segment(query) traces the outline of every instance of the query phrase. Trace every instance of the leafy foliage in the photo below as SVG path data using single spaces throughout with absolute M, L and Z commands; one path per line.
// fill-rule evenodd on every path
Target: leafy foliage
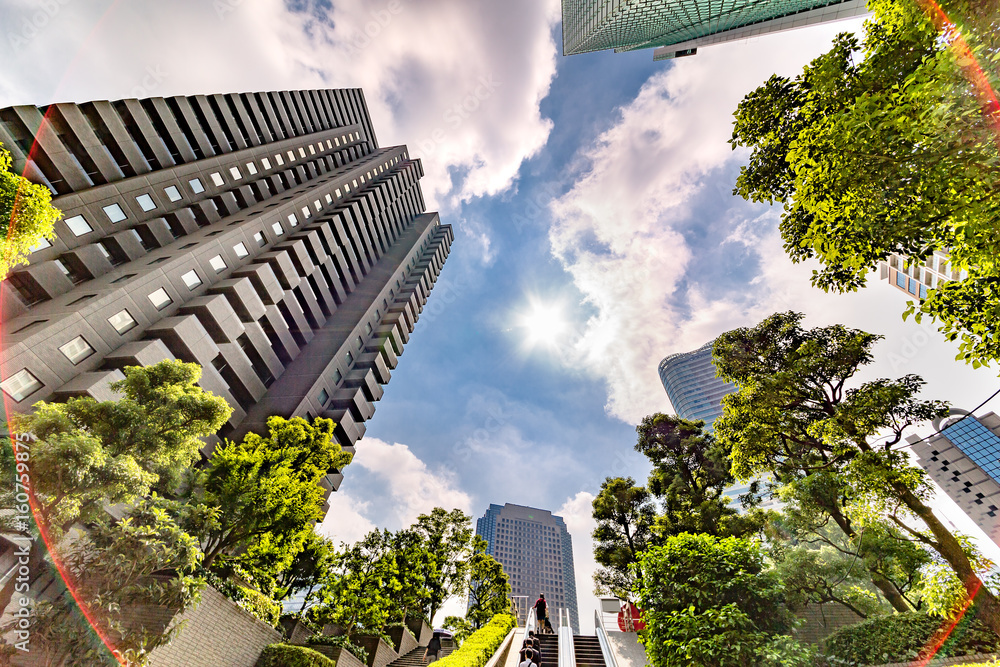
M 968 613 L 948 635 L 950 623 L 921 612 L 874 617 L 858 624 L 839 629 L 822 642 L 822 652 L 830 665 L 862 665 L 919 660 L 927 657 L 931 650 L 944 640 L 935 657 L 946 657 L 988 653 L 1000 650 L 1000 637 Z
M 452 631 L 454 639 L 459 645 L 476 630 L 469 621 L 464 618 L 456 616 L 447 616 L 444 620 L 442 627 L 446 628 Z
M 767 664 L 767 655 L 784 653 L 790 661 L 803 652 L 794 644 L 778 638 L 792 628 L 792 615 L 784 603 L 781 583 L 774 572 L 766 570 L 764 557 L 759 547 L 749 540 L 732 537 L 722 538 L 706 534 L 684 533 L 667 538 L 662 546 L 652 547 L 643 554 L 640 565 L 639 599 L 647 629 L 642 639 L 652 667 L 679 667 L 694 664 L 741 667 Z
M 460 648 L 436 662 L 441 667 L 483 667 L 495 653 L 516 622 L 513 616 L 505 613 L 496 615 L 491 620 L 465 640 Z
M 467 558 L 473 533 L 469 516 L 456 508 L 449 512 L 441 508 L 435 508 L 430 514 L 420 515 L 414 528 L 424 536 L 426 547 L 432 558 L 432 568 L 426 577 L 426 583 L 429 593 L 425 608 L 426 616 L 431 622 L 445 600 L 465 590 L 467 577 Z
M 13 267 L 26 261 L 31 249 L 43 239 L 52 239 L 55 235 L 53 225 L 63 214 L 51 205 L 51 193 L 45 186 L 31 183 L 23 177 L 11 171 L 12 157 L 0 144 L 0 280 L 4 279 Z
M 354 643 L 348 635 L 338 635 L 334 636 L 319 634 L 315 634 L 306 642 L 311 645 L 336 646 L 348 651 L 356 657 L 363 663 L 367 663 L 368 658 L 368 654 L 365 648 Z
M 868 4 L 875 16 L 866 22 L 863 40 L 841 33 L 830 51 L 813 61 L 796 79 L 774 76 L 744 99 L 736 110 L 732 146 L 747 146 L 753 151 L 737 182 L 735 193 L 754 201 L 785 203 L 780 228 L 786 251 L 794 261 L 818 258 L 822 268 L 813 275 L 813 284 L 828 290 L 856 290 L 879 262 L 895 252 L 920 264 L 936 250 L 950 252 L 950 268 L 958 279 L 931 290 L 916 310 L 937 320 L 948 339 L 962 338 L 959 357 L 977 364 L 1000 358 L 1000 337 L 994 324 L 1000 308 L 1000 239 L 995 222 L 1000 216 L 1000 142 L 997 103 L 985 90 L 998 89 L 1000 53 L 995 9 L 960 0 L 943 0 L 938 12 L 926 12 L 922 3 L 899 0 L 874 0 Z M 937 19 L 944 14 L 957 26 Z
M 255 667 L 335 667 L 336 663 L 323 655 L 308 647 L 285 644 L 271 644 L 265 648 L 257 662 Z
M 509 611 L 511 590 L 509 579 L 499 562 L 486 552 L 488 544 L 484 539 L 476 535 L 473 544 L 473 552 L 468 562 L 469 580 L 469 607 L 466 617 L 477 629 L 481 627 L 499 614 Z
M 633 478 L 606 478 L 593 502 L 593 516 L 597 524 L 593 533 L 595 561 L 601 566 L 593 575 L 598 594 L 611 593 L 623 599 L 629 598 L 634 588 L 635 578 L 632 566 L 638 562 L 640 554 L 648 547 L 652 538 L 652 529 L 656 519 L 656 507 L 647 488 L 636 486 Z

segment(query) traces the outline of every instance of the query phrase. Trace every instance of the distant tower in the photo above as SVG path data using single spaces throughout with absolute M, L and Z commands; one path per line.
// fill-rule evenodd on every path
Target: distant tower
M 661 361 L 659 367 L 659 375 L 675 413 L 683 419 L 705 421 L 707 431 L 711 430 L 714 420 L 723 414 L 721 401 L 723 397 L 736 391 L 736 386 L 716 376 L 716 370 L 712 360 L 713 340 L 693 352 L 672 354 Z
M 959 421 L 954 417 L 941 433 L 921 441 L 914 435 L 907 438 L 920 466 L 929 473 L 931 477 L 994 542 L 1000 544 L 1000 428 L 1000 417 L 992 412 L 979 418 L 968 415 Z
M 931 256 L 922 261 L 911 261 L 902 255 L 891 254 L 886 261 L 879 262 L 880 279 L 887 280 L 890 286 L 919 301 L 927 297 L 928 291 L 950 281 L 964 279 L 968 274 L 963 270 L 954 270 L 949 260 L 949 255 L 942 251 L 934 251 Z
M 477 520 L 476 533 L 487 541 L 489 554 L 498 560 L 509 577 L 513 596 L 526 596 L 530 605 L 544 592 L 550 611 L 550 618 L 554 628 L 558 617 L 557 609 L 568 608 L 574 633 L 578 633 L 580 629 L 571 537 L 562 518 L 549 511 L 507 503 L 503 506 L 491 504 L 483 517 Z

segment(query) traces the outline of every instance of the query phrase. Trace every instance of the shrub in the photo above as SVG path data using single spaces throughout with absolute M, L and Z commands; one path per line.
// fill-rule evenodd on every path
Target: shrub
M 255 667 L 337 667 L 335 662 L 315 651 L 306 647 L 283 644 L 271 644 L 265 648 L 257 662 Z
M 352 642 L 350 638 L 346 635 L 330 636 L 329 635 L 315 634 L 306 642 L 310 645 L 320 645 L 341 647 L 341 648 L 350 652 L 363 663 L 367 663 L 368 654 L 366 649 Z
M 439 667 L 483 667 L 494 654 L 515 624 L 515 618 L 508 614 L 498 614 L 482 628 L 470 635 L 462 644 L 460 648 L 435 663 Z
M 206 569 L 200 568 L 197 574 L 217 590 L 249 613 L 272 627 L 276 627 L 281 617 L 281 605 L 260 592 L 225 579 Z
M 875 617 L 858 624 L 839 629 L 822 642 L 822 652 L 829 665 L 861 665 L 908 661 L 925 658 L 929 652 L 940 640 L 951 623 L 921 612 L 913 612 Z M 994 652 L 1000 649 L 1000 638 L 979 621 L 972 617 L 971 609 L 951 632 L 934 657 L 950 657 Z

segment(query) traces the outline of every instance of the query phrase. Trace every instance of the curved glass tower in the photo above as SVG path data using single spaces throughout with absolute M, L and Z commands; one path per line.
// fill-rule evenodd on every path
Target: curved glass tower
M 659 363 L 659 376 L 674 410 L 679 417 L 690 420 L 701 420 L 705 422 L 707 430 L 711 430 L 713 421 L 723 413 L 721 401 L 724 396 L 735 391 L 736 387 L 716 376 L 716 370 L 712 361 L 712 348 L 714 341 L 710 341 L 694 352 L 671 354 Z

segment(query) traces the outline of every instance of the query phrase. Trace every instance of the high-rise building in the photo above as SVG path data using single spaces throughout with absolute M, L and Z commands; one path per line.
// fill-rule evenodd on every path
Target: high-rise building
M 580 628 L 571 537 L 562 518 L 553 515 L 550 511 L 507 503 L 502 506 L 492 503 L 483 516 L 477 520 L 476 533 L 487 541 L 489 554 L 499 561 L 510 580 L 513 597 L 527 597 L 528 605 L 533 604 L 540 594 L 545 594 L 553 627 L 558 619 L 558 609 L 568 609 L 574 633 L 578 633 Z
M 951 417 L 942 430 L 937 422 L 934 427 L 941 432 L 925 440 L 912 436 L 907 438 L 919 464 L 958 506 L 996 543 L 1000 544 L 1000 446 L 1000 416 L 991 412 L 979 418 L 953 410 L 956 417 Z
M 950 263 L 948 253 L 938 250 L 922 261 L 911 261 L 904 256 L 892 253 L 886 261 L 879 262 L 881 280 L 885 280 L 898 290 L 919 301 L 927 297 L 928 291 L 948 281 L 965 279 L 967 273 L 963 270 L 955 270 Z
M 697 48 L 709 45 L 752 38 L 760 35 L 859 16 L 867 13 L 865 0 L 738 0 L 734 2 L 710 2 L 706 0 L 645 0 L 641 2 L 627 2 L 623 0 L 562 0 L 563 54 L 570 55 L 608 49 L 618 52 L 655 48 L 654 61 L 696 54 Z
M 717 377 L 712 355 L 713 340 L 693 352 L 670 354 L 660 362 L 658 370 L 660 378 L 675 413 L 683 419 L 704 421 L 707 430 L 711 430 L 714 420 L 723 414 L 722 397 L 737 390 L 733 384 Z
M 109 384 L 122 377 L 121 368 L 175 358 L 202 365 L 201 387 L 225 398 L 235 411 L 219 435 L 237 439 L 251 430 L 262 431 L 269 415 L 331 418 L 337 422 L 337 439 L 350 452 L 359 440 L 448 255 L 454 233 L 435 213 L 426 213 L 419 183 L 423 166 L 403 146 L 379 147 L 360 89 L 206 95 L 0 108 L 0 140 L 13 156 L 15 169 L 54 192 L 53 204 L 63 212 L 54 240 L 41 242 L 30 255 L 30 265 L 17 267 L 2 284 L 2 387 L 9 410 L 26 411 L 36 402 L 86 394 L 103 401 L 113 397 Z M 323 480 L 328 493 L 338 487 L 342 477 L 335 469 Z M 218 439 L 213 438 L 202 451 L 209 455 Z

